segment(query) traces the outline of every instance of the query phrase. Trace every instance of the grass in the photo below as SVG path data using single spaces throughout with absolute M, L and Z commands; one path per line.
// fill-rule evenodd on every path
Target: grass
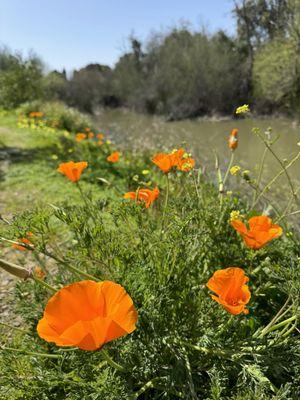
M 57 288 L 82 279 L 81 271 L 101 280 L 111 280 L 122 284 L 133 300 L 139 316 L 137 328 L 132 334 L 106 344 L 104 349 L 124 370 L 118 370 L 104 357 L 101 350 L 91 352 L 60 348 L 39 338 L 36 332 L 36 325 L 51 294 L 46 288 L 29 279 L 16 285 L 12 312 L 22 317 L 21 331 L 5 326 L 1 326 L 0 397 L 10 400 L 59 399 L 115 400 L 154 399 L 297 400 L 300 396 L 299 300 L 300 296 L 299 240 L 290 227 L 281 238 L 256 251 L 247 248 L 228 222 L 232 211 L 239 211 L 245 218 L 262 212 L 258 207 L 254 211 L 236 195 L 220 195 L 215 184 L 207 181 L 199 171 L 189 173 L 173 172 L 169 178 L 170 192 L 166 203 L 166 178 L 149 160 L 149 154 L 123 153 L 119 164 L 111 165 L 106 162 L 106 155 L 113 149 L 107 145 L 100 149 L 93 143 L 78 143 L 58 132 L 53 136 L 47 135 L 34 147 L 36 131 L 16 130 L 10 116 L 5 116 L 0 124 L 12 134 L 4 140 L 7 147 L 17 143 L 23 131 L 25 139 L 24 151 L 31 150 L 18 160 L 11 160 L 1 185 L 9 224 L 1 224 L 1 236 L 15 241 L 30 231 L 34 234 L 34 251 L 20 252 L 17 261 L 26 268 L 33 257 L 46 273 L 45 283 Z M 248 315 L 231 315 L 211 299 L 206 283 L 215 271 L 230 266 L 241 266 L 249 278 L 251 297 Z M 63 160 L 71 147 L 74 160 L 88 160 L 89 168 L 82 176 L 81 183 L 84 199 L 74 185 L 56 172 L 57 163 Z M 122 199 L 123 192 L 144 186 L 149 181 L 160 188 L 160 196 L 151 208 Z M 99 177 L 107 180 L 109 184 L 100 184 Z M 141 173 L 145 169 L 150 171 L 146 176 Z

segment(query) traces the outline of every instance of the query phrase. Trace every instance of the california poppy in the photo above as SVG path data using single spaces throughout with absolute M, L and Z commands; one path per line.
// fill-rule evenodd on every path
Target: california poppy
M 164 173 L 168 173 L 174 165 L 172 164 L 172 160 L 169 155 L 170 154 L 162 153 L 158 153 L 153 157 L 152 162 L 160 168 Z
M 88 134 L 88 138 L 90 138 L 90 139 L 94 137 L 94 133 L 93 132 L 89 132 Z
M 112 154 L 107 157 L 107 161 L 112 162 L 110 163 L 115 163 L 119 161 L 120 155 L 121 154 L 117 151 L 116 151 L 112 153 L 110 153 Z
M 104 138 L 104 134 L 100 133 L 99 133 L 96 135 L 97 139 L 102 140 Z
M 31 232 L 27 232 L 25 238 L 22 238 L 18 239 L 18 242 L 23 243 L 30 246 L 34 246 L 33 245 L 29 238 L 33 236 L 33 233 Z M 12 248 L 22 251 L 24 251 L 28 249 L 24 246 L 17 244 L 12 244 Z
M 56 170 L 66 176 L 67 178 L 73 182 L 77 182 L 80 178 L 82 172 L 88 165 L 88 163 L 84 161 L 75 163 L 76 162 L 70 161 L 71 162 L 62 163 L 60 164 L 58 169 Z
M 229 148 L 233 151 L 237 148 L 238 144 L 238 139 L 237 137 L 238 133 L 238 129 L 233 129 L 231 132 L 231 133 L 228 140 L 228 144 Z
M 190 157 L 186 157 L 179 160 L 177 167 L 178 170 L 182 171 L 187 172 L 194 168 L 195 164 L 195 160 L 194 159 Z
M 231 224 L 234 228 L 242 237 L 244 241 L 247 246 L 253 249 L 259 249 L 264 246 L 270 241 L 282 235 L 282 229 L 279 225 L 273 224 L 271 219 L 268 217 L 263 215 L 250 218 L 248 222 L 249 226 L 249 230 L 247 227 L 241 220 L 237 219 L 231 221 Z
M 111 281 L 96 282 L 89 280 L 77 282 L 64 287 L 51 297 L 46 306 L 43 317 L 39 322 L 37 326 L 37 331 L 40 337 L 49 342 L 53 342 L 59 346 L 74 346 L 84 350 L 96 350 L 102 347 L 106 343 L 113 340 L 133 332 L 136 328 L 137 314 L 131 298 L 122 286 Z
M 236 315 L 241 313 L 248 314 L 249 311 L 245 308 L 246 304 L 250 301 L 251 293 L 246 283 L 250 280 L 244 273 L 243 269 L 235 267 L 230 267 L 225 269 L 217 270 L 209 280 L 206 286 L 217 295 L 211 295 L 212 299 L 216 301 L 220 304 L 230 313 Z
M 88 136 L 84 133 L 77 133 L 75 139 L 77 142 L 80 142 L 86 138 Z
M 30 118 L 40 118 L 44 116 L 44 113 L 42 112 L 30 112 L 29 115 Z
M 160 168 L 164 173 L 168 173 L 174 166 L 179 170 L 187 172 L 193 168 L 195 164 L 195 160 L 190 157 L 186 154 L 184 149 L 180 148 L 180 149 L 174 151 L 170 153 L 159 153 L 153 157 L 152 162 Z
M 135 192 L 127 192 L 124 196 L 125 199 L 128 199 L 145 202 L 145 208 L 149 208 L 152 203 L 158 198 L 159 194 L 160 193 L 158 188 L 157 187 L 152 190 L 146 188 L 144 189 L 139 189 Z

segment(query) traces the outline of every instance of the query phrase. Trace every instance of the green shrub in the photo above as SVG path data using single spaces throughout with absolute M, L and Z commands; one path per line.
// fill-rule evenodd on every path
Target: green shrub
M 31 56 L 27 59 L 23 59 L 19 54 L 12 55 L 7 52 L 0 51 L 0 106 L 6 109 L 12 109 L 27 101 L 42 97 L 42 71 L 43 67 L 41 62 L 36 56 Z
M 17 111 L 22 115 L 28 117 L 31 112 L 41 112 L 44 114 L 43 121 L 47 126 L 54 127 L 57 129 L 66 130 L 70 132 L 78 132 L 84 130 L 85 127 L 93 128 L 93 124 L 89 116 L 86 115 L 71 107 L 67 107 L 64 103 L 56 101 L 57 102 L 46 102 L 37 100 L 32 102 L 23 104 Z

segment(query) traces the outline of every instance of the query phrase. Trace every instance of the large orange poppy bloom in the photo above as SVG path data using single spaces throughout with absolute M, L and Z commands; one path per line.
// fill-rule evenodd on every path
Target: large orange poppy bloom
M 84 161 L 75 163 L 76 162 L 70 161 L 71 162 L 62 163 L 60 164 L 58 169 L 56 170 L 66 176 L 67 178 L 73 182 L 77 182 L 80 178 L 82 172 L 88 165 L 88 163 Z
M 238 144 L 238 139 L 237 137 L 238 133 L 238 129 L 233 129 L 231 132 L 231 133 L 228 140 L 228 144 L 229 148 L 233 151 L 237 148 Z
M 49 342 L 53 342 L 58 346 L 74 346 L 84 350 L 95 350 L 100 348 L 106 343 L 130 333 L 136 329 L 137 315 L 132 299 L 121 285 L 110 281 L 97 282 L 87 280 L 71 284 L 59 290 L 48 302 L 45 309 L 43 317 L 39 322 L 37 326 L 37 331 L 40 337 Z
M 127 192 L 124 196 L 125 199 L 129 199 L 137 201 L 141 201 L 145 202 L 145 208 L 149 208 L 152 203 L 158 198 L 159 194 L 160 193 L 158 188 L 157 187 L 152 190 L 146 188 L 144 189 L 138 189 L 137 191 L 133 192 Z
M 250 280 L 244 273 L 243 269 L 235 267 L 231 267 L 225 269 L 217 270 L 209 280 L 206 286 L 217 295 L 211 295 L 212 299 L 221 304 L 230 314 L 236 315 L 241 313 L 248 314 L 249 310 L 244 307 L 249 302 L 251 295 L 250 291 L 246 283 Z
M 242 237 L 247 247 L 254 249 L 259 249 L 264 246 L 270 241 L 282 235 L 282 229 L 279 225 L 273 224 L 271 219 L 268 217 L 263 215 L 250 218 L 248 222 L 249 226 L 249 230 L 247 227 L 242 221 L 238 219 L 231 221 L 231 224 L 234 228 Z
M 110 163 L 115 163 L 119 161 L 120 155 L 121 154 L 117 151 L 116 151 L 112 153 L 110 153 L 112 154 L 107 157 L 107 161 L 112 162 Z
M 193 168 L 195 164 L 195 160 L 190 157 L 185 156 L 185 150 L 181 148 L 170 153 L 158 153 L 153 157 L 152 162 L 160 168 L 164 173 L 168 173 L 174 166 L 179 170 L 187 172 Z

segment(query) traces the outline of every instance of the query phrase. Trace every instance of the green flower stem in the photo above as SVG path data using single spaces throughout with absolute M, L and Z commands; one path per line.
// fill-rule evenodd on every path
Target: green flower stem
M 24 334 L 29 334 L 29 331 L 21 329 L 21 328 L 13 326 L 3 322 L 0 322 L 0 325 L 10 329 L 12 329 Z
M 264 144 L 281 166 L 283 172 L 286 176 L 291 189 L 291 192 L 294 197 L 296 196 L 293 184 L 288 172 L 287 171 L 288 166 L 285 166 L 284 164 L 273 150 L 270 145 L 259 132 L 257 134 Z M 296 157 L 297 159 L 300 155 L 300 152 L 299 152 Z M 294 160 L 290 161 L 293 162 L 293 161 Z
M 31 272 L 26 269 L 15 264 L 14 264 L 2 259 L 0 259 L 0 267 L 9 273 L 19 278 L 24 280 L 28 279 L 32 279 L 39 284 L 44 287 L 53 292 L 57 292 L 57 289 L 48 284 L 42 280 L 34 276 Z
M 156 377 L 149 381 L 133 395 L 130 399 L 131 400 L 137 400 L 139 397 L 141 395 L 150 389 L 156 389 L 154 388 L 160 389 L 164 383 L 165 379 L 161 377 Z M 172 390 L 171 392 L 169 389 L 169 392 L 180 398 L 184 399 L 186 397 L 184 397 L 183 393 L 176 391 Z
M 259 338 L 261 338 L 271 332 L 287 325 L 294 321 L 296 321 L 297 317 L 295 315 L 287 319 L 276 324 L 274 324 L 267 329 L 266 328 L 260 333 Z
M 225 188 L 225 184 L 227 180 L 229 173 L 230 170 L 233 164 L 234 160 L 234 151 L 231 151 L 231 155 L 229 163 L 223 180 L 223 185 Z
M 297 319 L 297 318 L 295 315 L 291 317 L 274 325 L 268 329 L 267 333 L 271 332 L 272 331 L 276 330 Z
M 220 208 L 222 209 L 223 203 L 223 199 L 224 187 L 222 175 L 219 163 L 219 159 L 217 154 L 214 150 L 215 158 L 215 167 L 217 175 L 218 183 L 218 187 L 220 204 Z
M 265 186 L 261 191 L 257 197 L 256 196 L 256 200 L 252 205 L 254 208 L 260 199 L 264 194 L 279 177 L 285 173 L 286 175 L 287 173 L 287 169 L 291 167 L 299 158 L 300 156 L 300 151 L 285 167 L 283 164 L 283 169 L 278 172 Z M 296 195 L 296 193 L 293 186 L 290 185 L 292 189 L 292 199 L 294 199 Z M 290 183 L 290 178 L 289 181 Z
M 253 204 L 255 204 L 257 196 L 258 196 L 259 192 L 259 188 L 262 176 L 263 169 L 266 157 L 268 150 L 268 149 L 269 148 L 265 147 L 260 164 L 260 167 L 258 176 L 256 184 L 256 189 L 253 194 L 252 207 L 251 207 L 253 210 Z
M 164 206 L 162 220 L 161 233 L 162 233 L 164 229 L 165 221 L 166 212 L 168 204 L 169 196 L 170 185 L 168 173 L 166 173 L 166 193 Z
M 114 361 L 104 349 L 100 350 L 102 356 L 105 361 L 112 367 L 121 372 L 126 372 L 125 368 L 119 364 Z
M 76 185 L 79 190 L 81 196 L 87 208 L 89 208 L 89 205 L 87 201 L 86 196 L 85 196 L 79 183 L 79 181 L 78 181 L 74 183 L 76 184 Z
M 62 355 L 58 355 L 45 353 L 29 352 L 19 349 L 12 348 L 3 346 L 1 346 L 0 349 L 5 351 L 9 351 L 17 353 L 21 353 L 26 355 L 42 357 L 55 359 L 59 359 L 63 357 Z
M 217 348 L 215 349 L 208 348 L 195 345 L 189 343 L 184 341 L 180 341 L 180 343 L 194 350 L 199 351 L 208 355 L 214 355 L 218 356 L 225 357 L 225 358 L 232 355 L 232 353 L 224 350 L 218 349 Z
M 99 281 L 99 279 L 98 279 L 92 275 L 89 274 L 75 267 L 70 265 L 69 263 L 65 261 L 60 259 L 51 253 L 46 250 L 44 250 L 43 253 L 44 254 L 49 257 L 62 264 L 68 269 L 74 273 L 78 274 L 78 275 L 90 280 Z
M 69 265 L 67 265 L 67 268 L 73 272 L 89 280 L 98 281 L 100 280 L 98 279 L 92 275 L 89 274 L 73 266 Z
M 54 287 L 50 285 L 44 281 L 34 276 L 30 277 L 37 283 L 45 288 L 50 291 L 54 293 L 55 293 L 59 290 Z
M 59 263 L 63 264 L 68 269 L 74 273 L 78 274 L 78 275 L 90 280 L 99 281 L 97 278 L 75 267 L 70 265 L 69 263 L 65 261 L 60 259 L 45 249 L 40 251 L 43 254 L 53 259 Z M 31 246 L 29 247 L 28 245 L 21 243 L 12 241 L 8 239 L 1 237 L 0 236 L 0 240 L 15 244 L 21 245 L 29 250 L 33 251 L 35 249 Z M 6 265 L 10 264 L 10 269 L 13 264 L 7 262 L 1 259 L 0 260 L 0 267 L 7 270 L 7 266 L 6 269 L 4 265 L 5 263 Z M 17 267 L 19 268 L 21 272 L 26 270 L 27 276 L 19 276 L 23 279 L 29 277 L 28 272 L 28 271 L 21 267 Z
M 263 336 L 269 329 L 270 328 L 280 319 L 281 319 L 283 315 L 285 315 L 288 310 L 289 310 L 291 306 L 290 305 L 286 311 L 286 308 L 290 300 L 290 296 L 289 295 L 287 299 L 285 302 L 278 312 L 277 313 L 272 319 L 266 327 L 259 331 L 256 331 L 253 335 L 253 337 L 255 337 L 259 335 L 259 333 Z

